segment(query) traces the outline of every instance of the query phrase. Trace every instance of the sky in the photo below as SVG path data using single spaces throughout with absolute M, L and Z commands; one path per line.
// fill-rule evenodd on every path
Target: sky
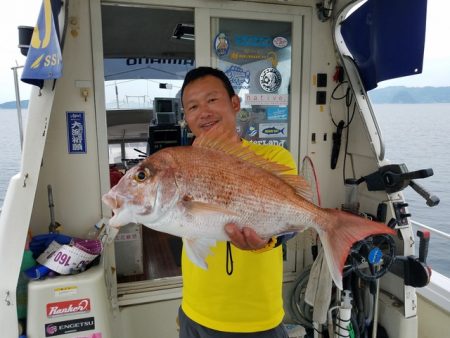
M 394 85 L 402 85 L 411 87 L 434 86 L 450 86 L 450 44 L 447 39 L 450 32 L 450 0 L 428 0 L 426 39 L 423 70 L 422 74 L 381 82 L 378 87 L 384 87 Z M 11 67 L 24 64 L 25 58 L 20 53 L 18 46 L 18 26 L 22 25 L 29 26 L 35 26 L 42 0 L 19 0 L 9 1 L 1 0 L 0 5 L 0 27 L 2 47 L 0 55 L 0 103 L 15 100 L 14 83 L 13 73 Z M 20 83 L 20 99 L 28 99 L 30 91 L 30 85 Z

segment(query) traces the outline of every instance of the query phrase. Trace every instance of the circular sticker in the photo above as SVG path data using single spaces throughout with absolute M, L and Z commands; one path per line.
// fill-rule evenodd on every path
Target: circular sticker
M 280 37 L 275 37 L 273 40 L 273 45 L 278 48 L 285 48 L 288 44 L 288 40 L 286 38 L 279 36 Z
M 243 122 L 246 122 L 250 120 L 250 113 L 249 111 L 245 109 L 241 109 L 238 114 L 238 119 Z
M 267 92 L 271 93 L 275 92 L 279 89 L 281 85 L 282 79 L 280 72 L 275 68 L 270 67 L 263 70 L 260 75 L 260 84 L 262 89 Z
M 214 44 L 214 48 L 216 53 L 219 57 L 223 56 L 227 54 L 229 50 L 229 41 L 225 33 L 220 33 L 215 37 Z

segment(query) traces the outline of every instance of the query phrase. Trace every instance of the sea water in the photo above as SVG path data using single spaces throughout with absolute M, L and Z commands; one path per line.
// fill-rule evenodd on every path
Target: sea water
M 434 176 L 416 181 L 441 199 L 440 204 L 434 207 L 428 207 L 424 199 L 408 187 L 404 191 L 413 220 L 433 227 L 448 233 L 450 232 L 450 104 L 385 104 L 374 106 L 375 113 L 382 132 L 382 136 L 386 147 L 386 157 L 393 163 L 404 163 L 410 171 L 432 168 L 434 172 Z M 0 149 L 2 156 L 0 163 L 0 209 L 3 204 L 5 194 L 10 178 L 19 171 L 20 152 L 20 144 L 17 114 L 15 110 L 0 110 Z M 434 269 L 450 277 L 450 242 L 444 239 L 432 234 L 430 244 L 428 262 Z M 27 113 L 26 109 L 23 113 L 25 124 Z
M 433 176 L 415 181 L 431 193 L 440 197 L 440 203 L 434 207 L 427 206 L 426 201 L 411 188 L 407 187 L 404 191 L 405 198 L 409 206 L 409 211 L 412 215 L 413 220 L 450 234 L 450 104 L 444 104 L 386 104 L 374 106 L 375 114 L 379 123 L 386 148 L 386 157 L 393 163 L 405 163 L 409 171 L 432 168 L 434 172 Z M 450 277 L 450 241 L 432 233 L 430 243 L 427 263 L 435 270 Z
M 19 169 L 21 154 L 21 149 L 19 131 L 19 125 L 17 113 L 16 109 L 0 109 L 0 185 L 0 208 L 2 207 L 7 188 L 11 177 L 17 173 Z M 26 121 L 27 111 L 22 110 L 23 119 Z

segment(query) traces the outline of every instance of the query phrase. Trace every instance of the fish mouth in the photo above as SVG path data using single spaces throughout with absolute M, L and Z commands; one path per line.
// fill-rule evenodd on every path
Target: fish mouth
M 117 209 L 113 210 L 113 217 L 109 220 L 109 224 L 111 227 L 118 228 L 130 223 L 136 223 L 130 210 L 123 208 L 119 209 Z
M 127 209 L 123 207 L 127 204 L 116 194 L 111 192 L 111 191 L 102 196 L 102 201 L 112 210 L 113 216 L 109 221 L 109 225 L 113 227 L 120 227 L 131 222 L 128 220 L 131 216 Z
M 148 206 L 144 206 L 134 205 L 128 199 L 122 195 L 110 191 L 102 197 L 102 201 L 112 210 L 113 215 L 109 221 L 109 226 L 118 228 L 125 225 L 131 223 L 137 223 L 137 218 L 151 214 L 153 210 L 153 205 Z
M 118 201 L 115 195 L 113 197 L 110 191 L 102 196 L 102 201 L 109 207 L 114 211 L 118 208 Z

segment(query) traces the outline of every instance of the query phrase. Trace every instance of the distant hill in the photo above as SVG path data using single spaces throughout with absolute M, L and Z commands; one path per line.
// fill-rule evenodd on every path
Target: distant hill
M 407 103 L 411 104 L 418 103 L 450 103 L 450 87 L 414 87 L 394 86 L 376 89 L 369 92 L 369 96 L 372 102 L 376 104 L 390 103 L 391 104 L 403 104 Z
M 16 101 L 7 101 L 9 102 L 5 102 L 1 104 L 0 105 L 0 109 L 15 109 L 16 107 Z M 21 107 L 25 109 L 29 107 L 28 106 L 29 100 L 21 100 Z

